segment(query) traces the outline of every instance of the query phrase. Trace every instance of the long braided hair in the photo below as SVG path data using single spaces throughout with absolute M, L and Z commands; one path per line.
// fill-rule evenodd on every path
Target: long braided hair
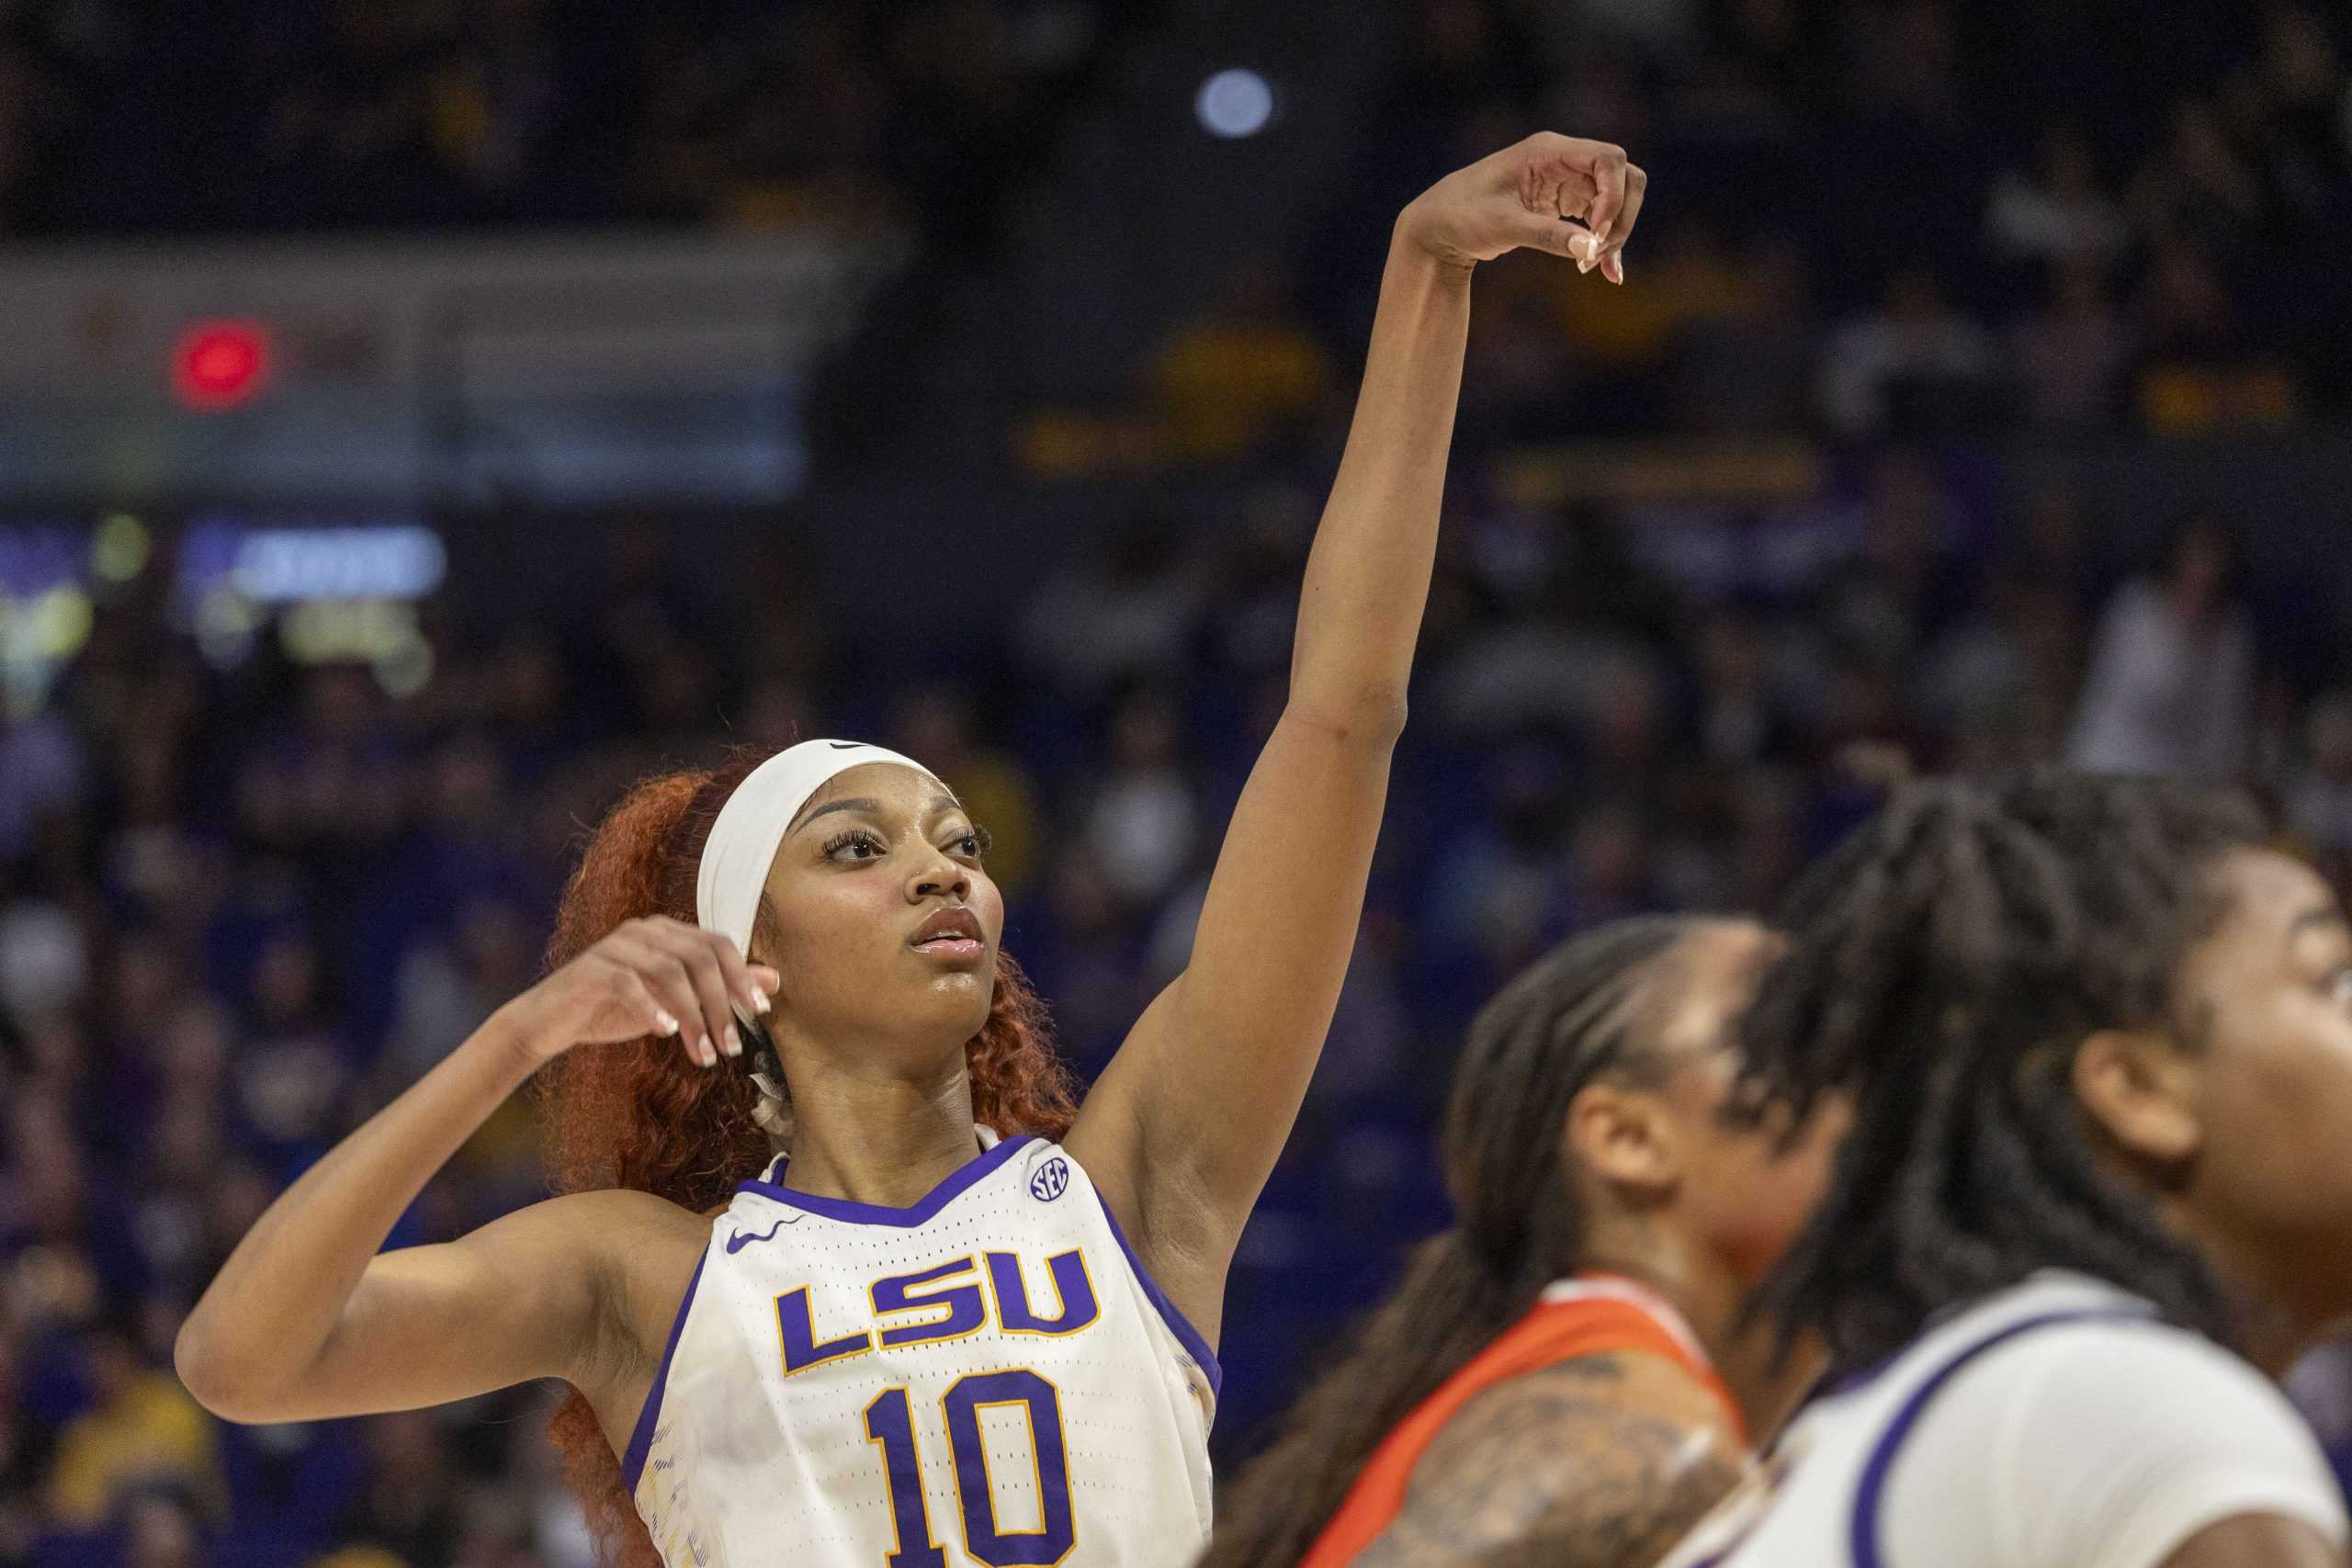
M 2156 780 L 2091 776 L 2044 767 L 1975 783 L 1939 782 L 1908 786 L 1793 887 L 1780 922 L 1792 949 L 1766 976 L 1744 1026 L 1746 1063 L 1737 1102 L 1753 1112 L 1779 1103 L 1804 1116 L 1825 1093 L 1849 1093 L 1855 1115 L 1825 1199 L 1756 1302 L 1786 1339 L 1809 1329 L 1826 1337 L 1836 1366 L 1849 1370 L 1893 1353 L 1939 1311 L 2055 1265 L 2098 1276 L 2149 1299 L 2172 1321 L 2232 1344 L 2236 1314 L 2199 1253 L 2163 1226 L 2152 1203 L 2100 1173 L 2070 1078 L 2075 1049 L 2094 1032 L 2113 1027 L 2162 1027 L 2187 1050 L 2199 1044 L 2199 1021 L 2180 1016 L 2170 977 L 2177 957 L 2217 916 L 2211 871 L 2222 852 L 2261 841 L 2261 817 L 2240 796 Z
M 1420 1403 L 1534 1305 L 1543 1289 L 1575 1263 L 1582 1225 L 1561 1156 L 1562 1130 L 1576 1093 L 1603 1073 L 1621 1072 L 1643 1080 L 1657 1066 L 1634 1043 L 1638 993 L 1656 964 L 1698 921 L 1669 917 L 1616 921 L 1559 945 L 1500 991 L 1472 1022 L 1455 1074 L 1441 1147 L 1456 1223 L 1417 1247 L 1395 1292 L 1363 1323 L 1348 1349 L 1311 1384 L 1265 1451 L 1238 1476 L 1199 1568 L 1293 1568 L 1323 1530 L 1381 1440 Z

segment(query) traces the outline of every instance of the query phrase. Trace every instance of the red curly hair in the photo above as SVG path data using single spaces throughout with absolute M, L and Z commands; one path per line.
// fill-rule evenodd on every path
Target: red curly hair
M 540 1079 L 552 1182 L 559 1192 L 620 1188 L 652 1192 L 693 1212 L 717 1211 L 729 1200 L 735 1184 L 774 1157 L 769 1135 L 753 1115 L 760 1095 L 746 1073 L 697 1070 L 673 1041 L 650 1037 L 571 1051 L 546 1068 Z M 659 914 L 692 922 L 696 919 L 695 879 L 702 849 L 723 802 L 769 753 L 739 750 L 717 769 L 657 775 L 633 788 L 595 829 L 561 898 L 548 957 L 549 969 L 562 965 L 629 919 Z M 967 1050 L 974 1117 L 1002 1133 L 1062 1136 L 1076 1112 L 1071 1077 L 1050 1044 L 1045 1010 L 1017 966 L 1001 956 L 989 1016 Z M 661 1560 L 624 1484 L 620 1466 L 585 1399 L 574 1390 L 550 1421 L 550 1435 L 606 1560 L 617 1568 L 662 1568 Z

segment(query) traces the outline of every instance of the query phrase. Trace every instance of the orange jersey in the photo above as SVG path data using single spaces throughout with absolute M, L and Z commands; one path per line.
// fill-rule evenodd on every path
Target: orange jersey
M 1679 1314 L 1655 1293 L 1627 1279 L 1587 1273 L 1549 1287 L 1533 1309 L 1426 1398 L 1384 1439 L 1322 1533 L 1302 1561 L 1299 1568 L 1343 1568 L 1386 1529 L 1401 1509 L 1414 1469 L 1445 1424 L 1476 1395 L 1501 1382 L 1577 1357 L 1631 1351 L 1657 1355 L 1679 1364 L 1721 1401 L 1733 1431 L 1746 1440 L 1736 1405 Z

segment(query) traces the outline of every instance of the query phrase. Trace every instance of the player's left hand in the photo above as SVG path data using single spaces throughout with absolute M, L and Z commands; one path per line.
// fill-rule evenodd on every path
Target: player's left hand
M 1443 178 L 1406 207 L 1398 220 L 1398 234 L 1442 263 L 1464 269 L 1524 245 L 1575 259 L 1581 273 L 1598 266 L 1612 283 L 1623 283 L 1623 250 L 1641 210 L 1648 176 L 1615 144 L 1541 132 Z

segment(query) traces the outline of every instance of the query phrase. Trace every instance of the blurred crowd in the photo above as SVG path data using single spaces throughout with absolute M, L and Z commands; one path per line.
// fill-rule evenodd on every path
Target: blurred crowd
M 0 7 L 0 237 L 646 220 L 760 227 L 817 217 L 888 216 L 973 238 L 1000 181 L 1034 164 L 1035 141 L 1115 29 L 1154 8 L 1091 0 L 914 0 L 882 7 L 842 0 L 677 0 L 653 7 L 603 0 L 338 0 L 317 6 L 243 0 L 162 8 L 119 0 L 10 0 Z
M 169 619 L 165 560 L 99 606 L 91 641 L 46 706 L 0 734 L 0 1093 L 7 1107 L 0 1212 L 0 1563 L 133 1568 L 575 1568 L 588 1559 L 539 1438 L 543 1390 L 381 1420 L 231 1429 L 200 1415 L 167 1371 L 177 1319 L 272 1193 L 533 978 L 552 899 L 583 827 L 631 778 L 738 743 L 840 732 L 882 737 L 935 765 L 993 829 L 1013 953 L 1052 999 L 1064 1050 L 1091 1073 L 1182 957 L 1223 820 L 1281 704 L 1295 591 L 1320 486 L 1268 478 L 1229 514 L 1170 492 L 1034 590 L 982 646 L 876 646 L 853 601 L 817 591 L 789 525 L 724 585 L 698 586 L 681 530 L 638 523 L 613 531 L 600 585 L 572 611 L 468 621 L 447 604 L 424 607 L 432 679 L 394 697 L 365 665 L 295 666 L 266 639 L 242 666 L 217 669 Z M 2332 869 L 2352 867 L 2352 698 L 2274 634 L 2294 624 L 2285 587 L 2240 575 L 2229 518 L 2186 516 L 2158 559 L 2109 562 L 2081 496 L 2049 490 L 2007 513 L 1971 468 L 1893 448 L 1808 506 L 1701 532 L 1625 528 L 1611 515 L 1520 512 L 1466 487 L 1453 506 L 1361 943 L 1305 1118 L 1246 1240 L 1233 1285 L 1221 1445 L 1242 1442 L 1444 1206 L 1428 1156 L 1430 1120 L 1464 1021 L 1493 986 L 1566 931 L 1640 909 L 1767 908 L 1792 872 L 1906 770 L 2049 756 L 2255 782 Z M 487 1126 L 400 1225 L 395 1244 L 450 1236 L 543 1191 L 527 1101 Z
M 1445 1205 L 1428 1156 L 1431 1118 L 1464 1022 L 1496 984 L 1565 933 L 1636 910 L 1768 908 L 1791 874 L 1908 772 L 2043 758 L 2250 783 L 2333 876 L 2352 883 L 2352 683 L 2312 583 L 2249 572 L 2233 515 L 2186 513 L 2145 557 L 2117 558 L 2099 496 L 2028 484 L 1962 435 L 2283 428 L 2345 406 L 2345 361 L 2316 322 L 2352 224 L 2343 16 L 2316 6 L 2083 0 L 1999 9 L 1932 0 L 1418 0 L 1361 158 L 1297 254 L 1242 256 L 1217 307 L 1170 338 L 1143 384 L 1188 467 L 1086 541 L 974 647 L 881 644 L 854 583 L 819 577 L 796 522 L 720 583 L 694 572 L 679 525 L 616 525 L 595 592 L 470 616 L 464 577 L 422 612 L 432 674 L 389 692 L 366 665 L 298 666 L 268 637 L 243 664 L 214 663 L 173 616 L 167 556 L 100 597 L 88 642 L 47 703 L 0 723 L 0 1568 L 584 1568 L 589 1551 L 540 1439 L 545 1390 L 376 1420 L 231 1429 L 200 1414 L 168 1372 L 184 1309 L 274 1192 L 535 977 L 550 908 L 582 831 L 631 779 L 741 743 L 844 732 L 892 742 L 935 766 L 992 829 L 1012 953 L 1052 1002 L 1064 1050 L 1090 1074 L 1183 957 L 1222 823 L 1281 703 L 1295 597 L 1385 224 L 1428 180 L 1541 124 L 1623 141 L 1660 180 L 1622 289 L 1513 262 L 1481 277 L 1448 526 L 1360 946 L 1306 1115 L 1244 1243 L 1231 1291 L 1219 1448 L 1239 1449 Z M 632 218 L 743 225 L 882 206 L 972 244 L 1067 98 L 1140 8 L 1069 0 L 673 5 L 418 0 L 133 8 L 126 0 L 0 0 L 0 235 Z M 1650 515 L 1527 502 L 1490 456 L 1526 442 L 1663 430 L 1808 433 L 1834 437 L 1826 483 L 1768 504 Z M 486 1127 L 400 1224 L 396 1244 L 451 1236 L 542 1192 L 532 1111 L 520 1101 Z M 2352 1430 L 2352 1377 L 2322 1373 L 2305 1390 L 2337 1440 Z
M 1571 271 L 1523 255 L 1484 269 L 1463 429 L 1474 440 L 1526 441 L 1614 433 L 1804 432 L 1841 440 L 2020 430 L 2062 437 L 2133 428 L 2165 434 L 2295 427 L 2352 400 L 2352 369 L 2318 321 L 2352 231 L 2352 13 L 2312 0 L 2067 0 L 2023 8 L 1935 0 L 1411 0 L 1411 35 L 1363 127 L 1367 149 L 1286 271 L 1252 254 L 1236 266 L 1228 297 L 1170 337 L 1147 382 L 1183 450 L 1212 457 L 1273 434 L 1327 392 L 1357 335 L 1388 218 L 1430 181 L 1539 127 L 1620 141 L 1655 179 L 1622 290 L 1591 288 Z

